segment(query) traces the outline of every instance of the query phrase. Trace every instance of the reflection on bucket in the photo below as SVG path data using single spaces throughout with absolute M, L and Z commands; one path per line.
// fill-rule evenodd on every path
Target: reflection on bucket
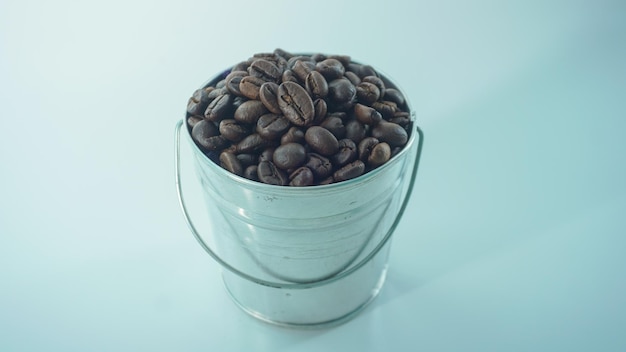
M 200 235 L 189 218 L 181 192 L 179 165 L 179 140 L 182 121 L 177 125 L 176 143 L 177 183 L 181 205 L 189 226 L 203 248 L 224 267 L 223 277 L 227 290 L 238 305 L 253 316 L 276 324 L 294 326 L 325 326 L 342 322 L 353 316 L 377 295 L 384 282 L 391 236 L 401 217 L 410 195 L 416 174 L 424 136 L 415 123 L 415 114 L 411 111 L 411 132 L 407 143 L 403 150 L 382 166 L 354 179 L 324 186 L 294 187 L 267 185 L 237 176 L 220 167 L 195 146 L 188 129 L 184 128 L 186 138 L 192 147 L 196 172 L 202 185 L 210 227 Z

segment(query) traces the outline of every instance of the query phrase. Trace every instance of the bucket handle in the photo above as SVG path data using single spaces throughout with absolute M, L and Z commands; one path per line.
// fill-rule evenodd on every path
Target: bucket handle
M 229 264 L 216 254 L 202 238 L 199 234 L 189 215 L 183 195 L 180 173 L 180 134 L 184 120 L 179 120 L 175 127 L 175 180 L 177 193 L 179 204 L 188 227 L 199 244 L 218 264 L 230 271 L 245 279 L 261 285 L 275 288 L 298 289 L 304 289 L 321 286 L 343 278 L 351 274 L 362 267 L 366 263 L 370 261 L 383 247 L 387 243 L 398 224 L 403 214 L 410 199 L 417 173 L 420 159 L 424 136 L 422 130 L 415 124 L 415 129 L 419 136 L 415 160 L 412 171 L 407 191 L 398 213 L 391 226 L 383 238 L 375 248 L 364 258 L 359 263 L 348 269 L 338 274 L 323 280 L 307 283 L 279 283 L 259 279 L 240 271 Z

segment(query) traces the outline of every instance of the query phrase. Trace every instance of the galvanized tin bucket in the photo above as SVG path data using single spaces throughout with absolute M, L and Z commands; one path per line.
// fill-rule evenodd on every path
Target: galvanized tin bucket
M 410 109 L 412 131 L 403 150 L 382 166 L 354 179 L 324 186 L 292 187 L 268 185 L 243 178 L 226 171 L 206 156 L 194 143 L 183 120 L 176 125 L 176 182 L 180 205 L 190 230 L 204 250 L 222 266 L 224 283 L 233 300 L 244 310 L 256 318 L 279 325 L 306 327 L 327 326 L 344 322 L 357 314 L 378 294 L 385 280 L 391 236 L 399 222 L 410 197 L 417 172 L 424 134 L 415 123 L 415 113 Z M 180 174 L 180 140 L 181 130 L 191 146 L 197 175 L 203 190 L 210 227 L 201 236 L 189 216 L 182 192 Z

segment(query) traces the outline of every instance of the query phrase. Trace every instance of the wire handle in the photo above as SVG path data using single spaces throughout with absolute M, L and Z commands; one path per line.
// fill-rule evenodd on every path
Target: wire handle
M 414 126 L 419 136 L 415 162 L 413 167 L 409 184 L 406 194 L 397 215 L 388 231 L 376 247 L 364 258 L 357 264 L 338 274 L 326 279 L 309 283 L 279 283 L 259 279 L 240 271 L 229 264 L 225 261 L 209 247 L 199 234 L 189 215 L 183 195 L 181 183 L 180 170 L 180 134 L 183 123 L 182 119 L 175 125 L 175 178 L 177 194 L 180 206 L 185 220 L 190 230 L 197 241 L 204 250 L 217 262 L 223 267 L 243 278 L 261 285 L 277 288 L 300 289 L 305 289 L 325 285 L 345 277 L 359 269 L 366 263 L 370 261 L 383 247 L 387 243 L 402 217 L 411 196 L 418 169 L 424 137 L 422 130 L 418 126 Z

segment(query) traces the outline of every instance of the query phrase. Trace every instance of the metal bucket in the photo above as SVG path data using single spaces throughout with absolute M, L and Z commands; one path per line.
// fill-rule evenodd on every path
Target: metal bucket
M 249 180 L 230 173 L 208 158 L 194 143 L 183 121 L 176 125 L 176 182 L 180 204 L 189 227 L 199 243 L 223 268 L 224 283 L 233 300 L 245 311 L 262 320 L 280 325 L 305 327 L 326 326 L 343 322 L 354 316 L 376 296 L 383 285 L 386 274 L 391 235 L 399 222 L 410 196 L 416 175 L 424 136 L 415 123 L 415 115 L 410 106 L 412 131 L 403 150 L 382 166 L 354 179 L 328 185 L 303 187 L 275 186 Z M 192 149 L 196 173 L 202 186 L 210 227 L 202 237 L 188 215 L 182 192 L 180 178 L 180 140 L 181 128 Z

